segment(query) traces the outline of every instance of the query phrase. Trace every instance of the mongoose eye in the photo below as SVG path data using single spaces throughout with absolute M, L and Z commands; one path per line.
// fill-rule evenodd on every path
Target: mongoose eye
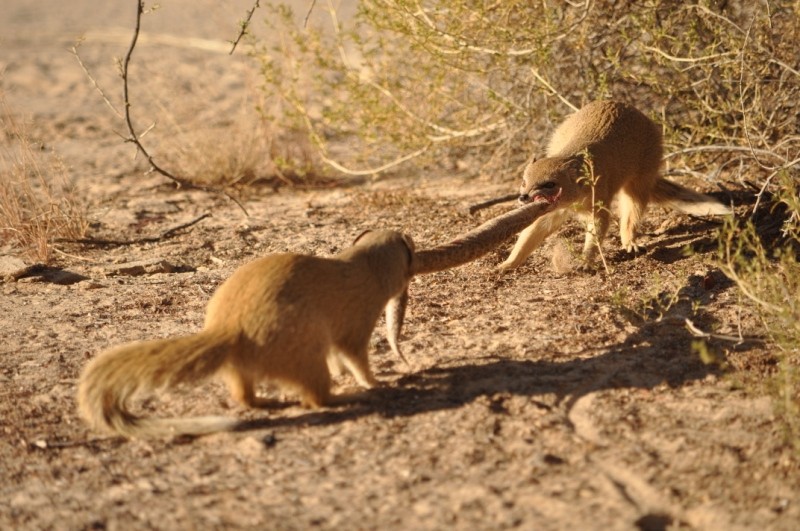
M 552 181 L 549 181 L 544 183 L 539 186 L 540 189 L 552 189 L 556 187 L 556 183 Z

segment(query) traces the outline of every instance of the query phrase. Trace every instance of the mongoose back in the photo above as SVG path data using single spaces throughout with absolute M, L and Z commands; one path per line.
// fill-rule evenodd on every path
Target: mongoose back
M 391 298 L 404 297 L 412 274 L 413 244 L 410 238 L 393 231 L 374 231 L 360 236 L 352 247 L 331 258 L 325 258 L 294 254 L 277 254 L 258 259 L 241 267 L 219 287 L 208 304 L 203 331 L 186 336 L 129 343 L 102 353 L 85 368 L 79 384 L 78 397 L 79 411 L 90 426 L 99 431 L 131 436 L 197 435 L 236 428 L 237 421 L 226 417 L 154 418 L 136 416 L 129 409 L 129 401 L 138 392 L 150 392 L 184 383 L 194 383 L 215 375 L 223 379 L 235 400 L 253 408 L 266 404 L 255 395 L 255 385 L 268 379 L 298 391 L 305 406 L 320 407 L 348 399 L 331 394 L 331 370 L 346 367 L 362 387 L 371 388 L 377 383 L 368 364 L 368 342 L 380 314 Z
M 649 203 L 663 204 L 693 215 L 723 215 L 732 213 L 729 208 L 710 197 L 693 191 L 660 177 L 663 151 L 661 130 L 653 121 L 632 106 L 614 101 L 597 101 L 587 105 L 566 119 L 555 131 L 548 145 L 546 157 L 529 163 L 524 171 L 519 200 L 524 203 L 561 192 L 557 207 L 551 212 L 539 218 L 521 233 L 509 257 L 499 266 L 501 270 L 513 269 L 522 264 L 533 251 L 574 212 L 585 219 L 587 228 L 583 252 L 585 264 L 591 264 L 608 229 L 612 199 L 617 198 L 622 246 L 629 252 L 639 251 L 635 241 L 637 226 Z

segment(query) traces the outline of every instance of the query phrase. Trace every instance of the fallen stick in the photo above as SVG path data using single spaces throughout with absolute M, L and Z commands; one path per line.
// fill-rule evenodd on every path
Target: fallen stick
M 192 226 L 204 219 L 211 217 L 211 213 L 205 213 L 192 220 L 173 227 L 164 231 L 160 235 L 154 236 L 150 236 L 127 240 L 100 239 L 92 238 L 70 239 L 61 238 L 54 240 L 59 243 L 72 243 L 85 245 L 106 246 L 119 246 L 134 245 L 144 243 L 154 243 L 171 237 L 178 231 Z
M 487 200 L 477 204 L 470 206 L 468 210 L 470 214 L 474 214 L 480 210 L 484 209 L 497 204 L 514 201 L 518 199 L 520 195 L 519 193 L 513 193 Z

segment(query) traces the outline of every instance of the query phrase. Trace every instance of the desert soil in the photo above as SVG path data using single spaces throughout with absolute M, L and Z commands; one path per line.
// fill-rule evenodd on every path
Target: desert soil
M 410 233 L 420 249 L 445 242 L 504 209 L 500 205 L 471 218 L 466 206 L 515 187 L 465 170 L 420 173 L 411 169 L 387 177 L 334 186 L 279 188 L 258 185 L 238 192 L 249 216 L 223 195 L 181 190 L 147 168 L 118 134 L 125 125 L 103 101 L 69 50 L 79 35 L 87 36 L 80 55 L 117 107 L 120 87 L 113 59 L 125 54 L 136 2 L 5 0 L 0 18 L 0 85 L 15 117 L 27 124 L 32 139 L 60 156 L 90 209 L 90 237 L 127 240 L 157 235 L 206 213 L 211 216 L 157 241 L 126 245 L 58 244 L 53 263 L 0 285 L 0 529 L 445 529 L 800 529 L 800 477 L 798 463 L 763 383 L 773 364 L 769 347 L 757 340 L 708 339 L 717 363 L 703 364 L 685 319 L 701 330 L 727 336 L 760 335 L 758 317 L 741 305 L 737 291 L 715 265 L 714 222 L 653 208 L 642 230 L 647 253 L 631 260 L 611 237 L 604 250 L 610 274 L 570 271 L 570 248 L 580 245 L 580 229 L 574 224 L 534 254 L 523 268 L 502 276 L 495 271 L 513 242 L 466 266 L 414 279 L 402 344 L 414 367 L 407 369 L 390 351 L 381 325 L 373 334 L 371 362 L 383 385 L 359 405 L 312 412 L 295 405 L 271 411 L 244 411 L 235 405 L 218 382 L 169 392 L 142 406 L 155 415 L 222 414 L 252 420 L 251 429 L 190 440 L 126 440 L 93 434 L 76 414 L 74 400 L 79 371 L 100 351 L 122 342 L 184 334 L 200 328 L 208 296 L 241 264 L 272 252 L 335 253 L 365 228 L 386 227 Z M 145 20 L 144 37 L 134 56 L 132 91 L 142 125 L 157 122 L 149 145 L 158 155 L 174 146 L 158 135 L 170 120 L 188 130 L 208 126 L 208 135 L 230 136 L 234 115 L 251 104 L 259 85 L 256 65 L 244 55 L 224 52 L 250 2 L 217 2 L 167 1 Z M 8 244 L 0 254 L 31 261 Z M 353 388 L 355 382 L 343 375 L 336 388 Z M 753 202 L 740 192 L 741 213 Z M 712 183 L 688 183 L 712 191 Z

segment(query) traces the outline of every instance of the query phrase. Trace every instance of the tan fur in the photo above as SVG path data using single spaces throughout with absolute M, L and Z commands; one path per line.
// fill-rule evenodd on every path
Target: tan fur
M 649 118 L 630 105 L 611 101 L 598 101 L 587 105 L 566 119 L 555 131 L 547 149 L 547 157 L 530 163 L 525 169 L 520 192 L 520 201 L 524 202 L 553 195 L 561 190 L 561 197 L 556 210 L 538 219 L 521 233 L 508 259 L 499 266 L 502 271 L 520 266 L 541 242 L 555 231 L 574 213 L 587 220 L 587 229 L 583 252 L 585 261 L 591 264 L 607 231 L 610 220 L 610 206 L 613 199 L 617 198 L 622 246 L 630 252 L 639 250 L 635 242 L 636 229 L 649 203 L 660 203 L 694 215 L 730 215 L 730 209 L 709 196 L 698 193 L 666 180 L 659 175 L 663 153 L 661 131 Z
M 205 417 L 184 419 L 158 419 L 137 417 L 128 410 L 128 402 L 139 391 L 150 392 L 184 383 L 195 383 L 216 374 L 226 382 L 234 399 L 252 408 L 266 404 L 255 396 L 255 385 L 264 380 L 272 380 L 297 390 L 306 406 L 320 407 L 347 399 L 331 395 L 331 369 L 346 367 L 363 387 L 370 388 L 377 384 L 368 364 L 368 342 L 380 313 L 392 298 L 405 296 L 412 269 L 413 243 L 404 235 L 389 231 L 375 231 L 361 236 L 354 246 L 329 259 L 295 254 L 278 254 L 258 259 L 239 268 L 215 293 L 208 304 L 204 328 L 201 332 L 183 337 L 131 343 L 103 352 L 86 367 L 79 383 L 78 402 L 80 414 L 95 430 L 131 436 L 201 434 L 235 428 L 236 421 L 222 417 Z

